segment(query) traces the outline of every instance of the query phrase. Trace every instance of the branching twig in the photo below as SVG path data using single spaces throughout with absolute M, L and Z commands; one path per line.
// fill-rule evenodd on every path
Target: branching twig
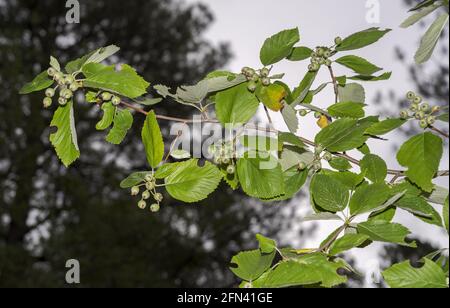
M 331 76 L 334 89 L 335 99 L 335 103 L 338 103 L 338 97 L 339 93 L 337 80 L 334 74 L 334 72 L 332 67 L 331 64 L 328 68 L 330 75 Z
M 445 132 L 433 126 L 430 126 L 429 128 L 442 136 L 448 139 L 449 137 L 448 133 Z

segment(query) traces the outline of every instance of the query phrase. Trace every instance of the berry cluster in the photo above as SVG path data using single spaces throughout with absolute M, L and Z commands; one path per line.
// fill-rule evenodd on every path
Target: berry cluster
M 47 88 L 45 92 L 46 97 L 44 98 L 43 103 L 44 108 L 49 108 L 52 104 L 52 99 L 55 95 L 57 90 L 59 89 L 58 103 L 62 106 L 66 105 L 68 101 L 72 98 L 74 94 L 78 89 L 82 87 L 82 82 L 75 79 L 74 75 L 70 74 L 65 74 L 59 71 L 52 67 L 47 70 L 47 74 L 58 84 L 53 88 Z
M 212 145 L 209 150 L 213 155 L 214 157 L 214 163 L 224 169 L 227 173 L 231 175 L 235 173 L 236 171 L 235 158 L 234 160 L 235 155 L 234 151 L 234 147 L 232 143 L 228 143 L 226 144 L 221 144 L 220 146 Z
M 435 115 L 441 110 L 439 106 L 430 107 L 428 103 L 424 102 L 422 97 L 418 95 L 411 91 L 409 91 L 406 96 L 410 104 L 409 109 L 400 111 L 400 117 L 403 119 L 407 119 L 414 118 L 418 120 L 421 128 L 425 129 L 431 126 L 435 123 L 436 119 Z
M 121 98 L 108 92 L 102 92 L 99 96 L 99 97 L 102 101 L 103 102 L 110 102 L 114 105 L 116 106 L 120 104 L 121 102 Z
M 332 62 L 329 58 L 335 54 L 335 51 L 327 47 L 317 47 L 315 51 L 311 54 L 311 62 L 308 68 L 309 71 L 314 72 L 318 71 L 320 69 L 321 65 L 331 66 Z
M 298 170 L 301 171 L 305 170 L 307 168 L 311 168 L 313 172 L 317 172 L 321 170 L 322 168 L 322 164 L 321 160 L 323 159 L 327 161 L 331 161 L 333 159 L 333 155 L 329 152 L 323 150 L 325 149 L 320 145 L 317 145 L 314 150 L 314 159 L 309 165 L 304 162 L 300 162 L 298 165 Z
M 264 86 L 269 86 L 271 82 L 269 75 L 271 71 L 267 68 L 263 68 L 259 70 L 256 70 L 252 68 L 248 67 L 244 67 L 241 72 L 247 79 L 249 81 L 248 86 L 248 90 L 253 93 L 256 89 L 259 82 Z
M 155 202 L 150 207 L 150 212 L 158 212 L 160 209 L 160 204 L 163 200 L 163 195 L 155 190 L 157 186 L 155 177 L 151 174 L 147 174 L 144 179 L 144 183 L 140 185 L 132 187 L 131 190 L 131 196 L 135 196 L 139 195 L 140 191 L 140 186 L 145 186 L 145 190 L 141 193 L 141 199 L 138 203 L 138 207 L 141 209 L 145 209 L 147 205 L 147 202 L 152 196 Z

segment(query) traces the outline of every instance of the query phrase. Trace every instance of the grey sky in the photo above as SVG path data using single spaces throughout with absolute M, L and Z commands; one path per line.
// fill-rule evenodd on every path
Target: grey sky
M 365 18 L 369 9 L 365 5 L 375 1 L 357 0 L 342 0 L 338 1 L 324 0 L 307 1 L 303 0 L 213 0 L 205 1 L 217 19 L 205 36 L 214 42 L 226 41 L 231 43 L 232 50 L 235 56 L 226 68 L 237 73 L 243 66 L 260 67 L 259 56 L 259 49 L 266 38 L 281 30 L 294 27 L 299 27 L 301 38 L 301 45 L 312 47 L 319 45 L 330 45 L 337 35 L 344 37 L 354 32 L 371 27 L 391 28 L 394 30 L 379 42 L 367 48 L 352 53 L 362 56 L 388 71 L 393 71 L 393 77 L 388 81 L 373 83 L 365 83 L 368 108 L 368 113 L 376 113 L 376 108 L 370 106 L 377 91 L 385 92 L 393 88 L 399 96 L 414 88 L 406 67 L 394 59 L 394 47 L 399 46 L 407 52 L 406 56 L 411 63 L 421 35 L 425 30 L 417 26 L 407 29 L 400 29 L 398 25 L 409 15 L 402 0 L 379 0 L 380 16 L 380 24 L 369 24 Z M 448 247 L 448 236 L 435 227 L 421 222 L 407 214 L 400 214 L 395 218 L 410 228 L 414 235 L 443 247 Z M 306 71 L 307 61 L 296 63 L 285 61 L 275 65 L 274 71 L 278 73 L 286 73 L 284 80 L 291 87 L 296 86 Z M 374 152 L 386 159 L 391 168 L 399 167 L 392 152 L 392 148 L 379 141 L 372 141 L 370 144 Z M 316 246 L 337 224 L 328 222 L 320 224 L 317 238 L 308 241 L 307 245 Z M 298 133 L 312 139 L 318 129 L 313 120 L 302 120 Z M 313 102 L 320 106 L 328 106 L 333 99 L 332 89 L 330 87 Z M 355 253 L 366 260 L 377 253 L 378 245 L 362 253 Z M 271 114 L 276 120 L 277 129 L 285 129 L 284 123 L 278 114 Z M 448 169 L 448 146 L 445 152 L 442 168 Z M 324 81 L 328 81 L 329 77 L 326 72 L 322 72 L 317 85 Z M 392 104 L 392 116 L 397 115 L 400 107 Z M 448 178 L 436 182 L 448 188 Z M 344 68 L 337 68 L 337 75 L 348 73 Z M 306 200 L 296 200 L 300 207 L 305 207 Z M 398 136 L 391 134 L 387 137 L 398 142 Z M 426 65 L 434 66 L 436 60 L 432 59 Z M 367 264 L 359 264 L 367 269 Z M 439 44 L 448 44 L 448 40 Z M 200 1 L 187 0 L 192 3 Z

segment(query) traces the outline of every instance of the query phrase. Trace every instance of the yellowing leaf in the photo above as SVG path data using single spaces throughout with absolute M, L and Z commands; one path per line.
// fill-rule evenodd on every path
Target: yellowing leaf
M 324 128 L 328 126 L 329 125 L 329 121 L 327 117 L 324 115 L 322 115 L 317 122 L 317 124 L 320 128 Z
M 284 105 L 280 102 L 288 95 L 284 87 L 278 84 L 272 84 L 266 87 L 265 87 L 260 84 L 256 90 L 256 94 L 259 100 L 268 108 L 276 112 L 281 110 Z

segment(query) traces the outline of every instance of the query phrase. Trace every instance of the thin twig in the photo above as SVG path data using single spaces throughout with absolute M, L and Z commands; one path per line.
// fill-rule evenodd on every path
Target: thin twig
M 338 97 L 339 93 L 337 80 L 334 74 L 334 72 L 332 67 L 331 64 L 328 68 L 330 75 L 331 76 L 334 89 L 335 99 L 335 103 L 338 103 Z
M 448 133 L 445 132 L 433 126 L 430 126 L 429 128 L 439 134 L 448 139 L 449 137 Z

